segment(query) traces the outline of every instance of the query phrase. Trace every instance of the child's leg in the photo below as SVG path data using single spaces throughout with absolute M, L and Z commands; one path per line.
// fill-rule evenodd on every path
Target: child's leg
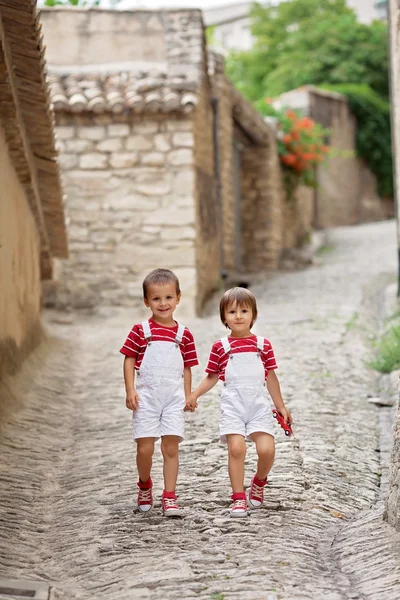
M 152 459 L 154 451 L 155 438 L 151 437 L 146 438 L 141 438 L 137 439 L 137 453 L 136 457 L 137 467 L 140 479 L 142 483 L 146 483 L 149 479 L 152 465 Z
M 258 480 L 263 481 L 267 476 L 273 465 L 275 454 L 275 445 L 273 436 L 264 432 L 256 432 L 251 435 L 251 439 L 255 442 L 258 456 L 257 472 L 256 476 Z
M 167 492 L 175 492 L 179 466 L 179 442 L 181 438 L 179 436 L 171 435 L 166 435 L 162 437 L 161 448 L 164 460 L 164 465 L 163 469 L 164 477 L 164 490 Z
M 228 446 L 228 470 L 233 493 L 244 493 L 244 465 L 246 453 L 246 446 L 244 437 L 239 434 L 227 434 L 226 438 Z

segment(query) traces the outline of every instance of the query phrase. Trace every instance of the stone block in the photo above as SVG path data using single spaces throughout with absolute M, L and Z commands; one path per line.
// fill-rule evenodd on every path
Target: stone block
M 131 209 L 132 213 L 131 218 L 135 216 L 135 211 L 139 210 L 142 211 L 153 211 L 159 208 L 159 200 L 156 198 L 152 198 L 147 196 L 136 194 L 130 194 L 128 195 L 121 195 L 121 197 L 113 199 L 111 205 L 112 210 L 117 211 L 123 210 L 127 210 Z
M 80 126 L 77 131 L 78 133 L 78 137 L 82 139 L 97 141 L 101 140 L 106 136 L 106 131 L 105 126 L 95 125 L 93 126 Z
M 153 138 L 150 136 L 142 135 L 136 134 L 138 135 L 130 135 L 126 140 L 125 146 L 126 150 L 138 150 L 136 151 L 145 150 L 149 150 L 153 149 Z
M 134 190 L 144 195 L 149 196 L 163 196 L 167 194 L 171 191 L 171 187 L 168 182 L 159 180 L 160 181 L 137 183 L 133 183 Z
M 107 126 L 107 135 L 110 137 L 127 137 L 130 133 L 130 126 L 127 124 L 121 124 L 115 123 L 117 124 L 111 124 Z
M 81 154 L 82 153 L 91 151 L 93 148 L 93 141 L 89 140 L 78 139 L 74 138 L 75 139 L 65 140 L 65 150 L 68 152 Z
M 167 241 L 165 242 L 172 241 L 191 240 L 195 240 L 196 236 L 196 231 L 194 226 L 189 227 L 167 227 L 161 228 L 161 239 Z
M 63 140 L 70 139 L 75 137 L 75 127 L 73 126 L 57 126 L 56 129 L 56 136 L 59 140 Z
M 59 157 L 59 163 L 62 170 L 70 170 L 75 168 L 78 164 L 78 157 L 74 154 L 61 153 Z
M 163 166 L 165 162 L 166 158 L 164 154 L 160 152 L 153 152 L 151 153 L 141 153 L 141 163 L 147 166 Z
M 139 134 L 152 134 L 158 132 L 159 128 L 159 125 L 157 121 L 151 121 L 147 120 L 149 121 L 139 121 L 133 124 L 133 132 Z
M 81 169 L 105 169 L 107 166 L 108 158 L 106 155 L 99 153 L 89 153 L 81 156 L 79 161 L 79 165 Z
M 110 160 L 110 166 L 115 169 L 124 168 L 129 168 L 134 166 L 138 161 L 138 154 L 133 152 L 127 152 L 125 153 L 112 153 Z
M 168 161 L 170 165 L 177 166 L 185 166 L 190 165 L 194 163 L 194 156 L 192 150 L 186 149 L 180 149 L 172 151 L 168 154 Z
M 168 208 L 152 212 L 152 213 L 144 218 L 143 224 L 152 225 L 160 225 L 185 226 L 194 225 L 195 219 L 194 207 L 191 209 L 177 209 L 171 206 Z
M 194 176 L 194 172 L 193 168 L 191 169 L 181 169 L 173 174 L 173 184 L 174 192 L 178 195 L 186 196 L 187 195 L 193 195 L 194 191 L 195 180 Z
M 178 131 L 191 131 L 193 128 L 193 124 L 192 119 L 188 118 L 187 119 L 175 120 L 169 120 L 167 123 L 167 131 L 173 132 Z
M 161 133 L 154 136 L 154 142 L 156 150 L 160 151 L 161 152 L 167 152 L 171 149 L 170 136 Z
M 122 138 L 116 137 L 114 138 L 109 138 L 98 142 L 96 146 L 96 150 L 100 152 L 117 152 L 122 151 L 123 147 L 123 143 Z
M 193 147 L 194 145 L 194 137 L 192 132 L 177 132 L 172 135 L 172 142 L 174 147 Z

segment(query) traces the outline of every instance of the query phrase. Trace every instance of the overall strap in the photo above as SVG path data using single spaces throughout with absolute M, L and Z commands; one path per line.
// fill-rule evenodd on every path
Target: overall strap
M 175 342 L 178 344 L 181 344 L 183 339 L 184 329 L 185 331 L 185 326 L 179 323 L 178 326 L 178 330 L 175 338 Z
M 225 353 L 228 354 L 231 352 L 231 347 L 229 342 L 228 337 L 225 337 L 220 340 L 223 346 Z
M 264 349 L 264 338 L 259 336 L 257 336 L 257 348 L 258 352 L 262 353 Z
M 150 324 L 148 320 L 142 322 L 142 325 L 145 339 L 148 340 L 150 340 L 152 336 L 150 326 Z

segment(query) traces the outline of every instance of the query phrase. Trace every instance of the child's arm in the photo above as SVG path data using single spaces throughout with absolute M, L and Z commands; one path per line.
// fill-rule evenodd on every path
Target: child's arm
M 191 368 L 189 367 L 185 367 L 184 370 L 184 386 L 185 398 L 189 398 L 187 397 L 191 394 L 192 386 L 192 375 Z
M 267 386 L 269 392 L 277 411 L 281 413 L 284 418 L 286 423 L 292 423 L 292 418 L 290 413 L 286 407 L 283 400 L 281 392 L 278 378 L 274 370 L 270 370 L 272 371 L 268 371 Z
M 124 363 L 124 377 L 126 393 L 126 407 L 131 410 L 136 410 L 139 402 L 139 398 L 135 388 L 135 365 L 136 359 L 131 357 L 125 356 Z
M 197 406 L 197 399 L 209 391 L 215 386 L 218 381 L 218 374 L 209 374 L 205 377 L 194 391 L 187 397 L 185 410 L 193 412 Z

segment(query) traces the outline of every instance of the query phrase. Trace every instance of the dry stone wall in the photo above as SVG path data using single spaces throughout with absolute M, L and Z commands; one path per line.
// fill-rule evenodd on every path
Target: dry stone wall
M 161 266 L 173 269 L 180 278 L 184 292 L 188 297 L 185 305 L 193 307 L 195 294 L 195 214 L 193 196 L 194 181 L 192 121 L 188 118 L 153 118 L 130 122 L 121 118 L 98 117 L 94 119 L 64 117 L 58 119 L 57 133 L 59 141 L 67 204 L 70 257 L 63 265 L 62 279 L 66 284 L 72 304 L 78 306 L 83 303 L 129 305 L 141 296 L 141 282 L 148 270 Z

